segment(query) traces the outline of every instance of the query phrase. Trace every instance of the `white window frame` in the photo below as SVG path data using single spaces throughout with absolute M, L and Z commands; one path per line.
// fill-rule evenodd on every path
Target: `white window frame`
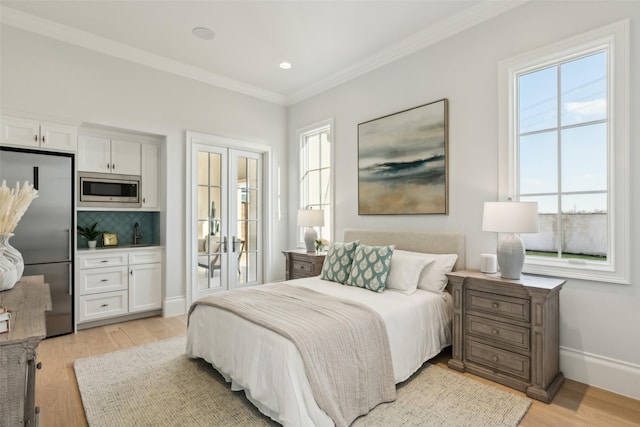
M 608 253 L 606 262 L 526 256 L 523 272 L 603 282 L 630 284 L 630 228 L 629 127 L 629 68 L 630 64 L 629 45 L 629 20 L 627 19 L 551 45 L 499 62 L 499 200 L 507 200 L 509 196 L 517 199 L 518 189 L 518 131 L 516 110 L 518 105 L 516 85 L 518 76 L 527 70 L 535 69 L 547 64 L 551 65 L 560 61 L 582 56 L 587 52 L 608 49 L 608 92 L 609 100 L 607 104 L 609 123 L 607 148 L 608 152 Z
M 334 122 L 333 118 L 329 118 L 304 127 L 297 130 L 297 148 L 296 153 L 299 160 L 301 147 L 306 137 L 310 135 L 326 131 L 328 130 L 329 134 L 330 152 L 330 186 L 329 215 L 331 227 L 329 228 L 330 236 L 321 236 L 325 239 L 333 239 L 335 226 L 334 219 L 334 197 L 335 193 L 334 178 L 335 174 L 334 163 L 335 154 L 334 143 Z M 303 165 L 299 161 L 297 178 L 298 188 L 298 201 L 297 205 L 299 209 L 307 208 L 304 205 L 302 188 L 300 188 L 300 178 L 302 175 L 302 169 Z M 295 224 L 296 230 L 296 239 L 298 247 L 304 247 L 303 230 Z

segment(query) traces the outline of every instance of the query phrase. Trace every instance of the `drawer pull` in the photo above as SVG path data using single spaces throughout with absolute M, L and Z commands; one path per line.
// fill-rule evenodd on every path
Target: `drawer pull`
M 108 263 L 108 260 L 102 260 L 99 262 L 104 263 Z
M 494 362 L 498 362 L 498 356 L 495 355 L 491 357 L 491 360 Z
M 36 369 L 40 369 L 38 370 L 42 369 L 42 362 L 38 362 L 36 365 Z
M 101 282 L 108 282 L 108 279 L 101 279 Z
M 496 309 L 499 308 L 499 303 L 495 302 L 492 303 L 492 308 Z
M 110 305 L 106 303 L 105 303 L 100 306 L 102 307 L 107 307 Z
M 497 335 L 499 335 L 499 331 L 496 329 L 492 329 L 492 334 Z

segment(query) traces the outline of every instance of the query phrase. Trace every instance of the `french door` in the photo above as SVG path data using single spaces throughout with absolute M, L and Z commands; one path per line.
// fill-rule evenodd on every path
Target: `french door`
M 261 201 L 262 197 L 262 154 L 203 144 L 192 144 L 192 193 L 193 197 L 192 210 L 192 300 L 219 291 L 245 286 L 262 283 Z

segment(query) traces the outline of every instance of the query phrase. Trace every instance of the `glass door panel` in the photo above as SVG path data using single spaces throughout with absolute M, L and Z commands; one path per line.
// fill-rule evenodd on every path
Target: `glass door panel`
M 223 159 L 224 153 L 213 152 L 207 147 L 201 147 L 197 153 L 197 199 L 196 203 L 197 215 L 197 227 L 196 231 L 197 245 L 197 265 L 196 269 L 197 281 L 196 289 L 198 296 L 206 295 L 210 290 L 222 289 L 224 285 L 225 247 L 221 232 L 224 225 L 224 219 L 221 213 L 225 211 L 223 192 L 223 182 L 224 176 Z
M 193 257 L 194 262 L 193 271 L 196 277 L 192 285 L 193 299 L 218 291 L 262 283 L 261 218 L 261 200 L 262 196 L 261 179 L 261 158 L 260 154 L 201 144 L 194 144 L 194 155 L 192 163 L 195 170 L 192 176 L 196 183 L 192 194 L 195 198 L 193 225 L 195 227 L 193 248 L 198 247 Z
M 238 279 L 237 284 L 242 285 L 257 283 L 260 267 L 258 263 L 259 255 L 259 241 L 258 236 L 260 204 L 260 183 L 259 156 L 254 153 L 240 152 L 234 150 L 232 154 L 236 159 L 235 163 L 237 168 L 233 176 L 236 200 L 232 206 L 236 207 L 234 216 L 236 221 L 235 238 L 238 243 L 234 249 L 237 254 L 236 262 L 237 262 Z

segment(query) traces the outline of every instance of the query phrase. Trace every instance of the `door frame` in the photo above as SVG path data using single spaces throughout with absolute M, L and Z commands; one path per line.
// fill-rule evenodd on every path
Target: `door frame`
M 263 243 L 262 248 L 262 276 L 258 281 L 264 283 L 265 279 L 271 277 L 270 266 L 273 240 L 267 237 L 272 235 L 271 194 L 272 183 L 271 179 L 272 157 L 271 146 L 258 142 L 187 130 L 185 137 L 186 154 L 185 159 L 186 166 L 185 211 L 185 238 L 184 242 L 185 248 L 185 279 L 187 309 L 193 301 L 193 261 L 197 258 L 191 238 L 194 231 L 193 227 L 192 214 L 196 200 L 194 182 L 197 182 L 196 171 L 192 166 L 194 152 L 193 147 L 197 144 L 234 149 L 251 152 L 262 155 L 262 229 L 261 238 Z

